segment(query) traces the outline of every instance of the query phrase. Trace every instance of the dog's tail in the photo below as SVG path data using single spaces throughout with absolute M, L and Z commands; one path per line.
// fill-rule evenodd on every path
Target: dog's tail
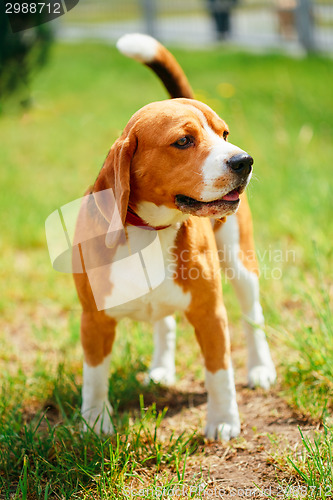
M 174 57 L 165 47 L 152 37 L 142 34 L 128 34 L 121 37 L 117 43 L 117 47 L 120 52 L 129 57 L 139 61 L 148 67 L 152 69 L 162 82 L 172 98 L 195 98 L 190 85 L 182 69 Z

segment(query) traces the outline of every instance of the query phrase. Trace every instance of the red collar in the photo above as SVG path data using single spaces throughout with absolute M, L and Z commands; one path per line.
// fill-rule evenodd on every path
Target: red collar
M 155 227 L 150 225 L 143 220 L 138 214 L 136 214 L 130 206 L 128 206 L 127 213 L 125 221 L 128 224 L 138 227 L 143 227 L 147 229 L 148 230 L 161 230 L 170 227 L 170 225 L 160 226 Z

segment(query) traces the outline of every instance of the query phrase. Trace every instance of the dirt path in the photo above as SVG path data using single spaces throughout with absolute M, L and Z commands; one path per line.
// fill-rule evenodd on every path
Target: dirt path
M 261 390 L 251 390 L 246 387 L 245 371 L 241 376 L 241 381 L 236 384 L 237 397 L 241 419 L 241 436 L 228 443 L 203 443 L 197 452 L 187 459 L 186 483 L 191 483 L 194 475 L 202 472 L 207 488 L 203 498 L 269 498 L 269 494 L 274 498 L 284 498 L 283 490 L 291 483 L 298 498 L 304 497 L 304 489 L 302 494 L 301 485 L 297 485 L 297 479 L 289 473 L 282 473 L 273 456 L 279 456 L 283 450 L 290 447 L 295 448 L 300 441 L 299 426 L 307 433 L 316 427 L 300 415 L 296 414 L 279 395 L 279 387 L 275 387 L 268 392 Z M 203 383 L 199 384 L 193 380 L 183 380 L 177 387 L 177 392 L 172 391 L 161 404 L 170 406 L 162 425 L 162 430 L 167 434 L 174 430 L 176 435 L 183 431 L 197 428 L 199 432 L 204 426 L 206 410 L 206 396 Z M 184 497 L 189 493 L 184 490 Z M 278 481 L 283 481 L 283 487 Z
M 300 441 L 299 425 L 306 434 L 316 427 L 300 415 L 295 413 L 279 395 L 279 385 L 267 392 L 260 390 L 251 390 L 246 387 L 246 375 L 244 364 L 246 353 L 243 345 L 236 344 L 233 354 L 235 370 L 237 397 L 241 420 L 241 436 L 228 443 L 202 442 L 196 452 L 188 457 L 185 478 L 187 484 L 193 483 L 194 476 L 198 477 L 202 473 L 207 488 L 202 498 L 271 498 L 284 498 L 282 487 L 277 480 L 285 480 L 284 486 L 290 482 L 297 485 L 296 477 L 281 472 L 273 455 L 278 456 L 288 447 L 295 448 Z M 168 411 L 161 425 L 161 438 L 169 439 L 171 432 L 178 436 L 185 431 L 197 430 L 200 435 L 204 426 L 206 413 L 206 393 L 203 382 L 197 381 L 192 371 L 186 377 L 178 381 L 174 388 L 163 389 L 156 400 L 152 392 L 145 395 L 145 405 L 149 406 L 154 400 L 160 410 L 168 406 Z M 13 347 L 17 346 L 17 355 L 13 359 L 14 365 L 24 349 L 26 361 L 29 366 L 36 353 L 36 346 L 27 342 L 26 335 L 21 332 L 18 336 L 20 343 L 16 339 L 16 334 L 10 336 L 13 343 Z M 177 491 L 174 498 L 190 498 L 188 489 L 182 492 Z M 296 486 L 297 495 L 290 498 L 302 498 L 301 486 Z M 138 412 L 138 401 L 133 402 L 133 406 Z M 53 419 L 57 422 L 60 417 L 57 412 Z M 257 485 L 263 492 L 258 490 Z

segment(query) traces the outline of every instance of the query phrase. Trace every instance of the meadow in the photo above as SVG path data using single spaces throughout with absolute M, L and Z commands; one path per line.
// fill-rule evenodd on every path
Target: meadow
M 119 327 L 110 375 L 110 398 L 115 410 L 116 436 L 102 440 L 92 432 L 81 435 L 79 409 L 82 378 L 82 356 L 79 338 L 80 311 L 71 276 L 52 270 L 45 241 L 44 223 L 50 212 L 79 197 L 95 179 L 108 150 L 134 112 L 148 102 L 167 98 L 163 88 L 150 71 L 118 54 L 115 48 L 100 44 L 55 45 L 49 65 L 31 81 L 31 107 L 23 110 L 8 100 L 0 117 L 1 212 L 0 295 L 0 498 L 29 499 L 68 498 L 134 498 L 128 487 L 177 487 L 193 485 L 192 498 L 205 498 L 205 487 L 216 484 L 208 457 L 220 456 L 219 468 L 238 459 L 264 433 L 254 422 L 248 433 L 227 444 L 207 444 L 202 436 L 205 407 L 202 360 L 193 339 L 194 334 L 182 316 L 178 316 L 177 386 L 172 390 L 157 386 L 145 387 L 142 382 L 152 351 L 152 326 L 125 321 Z M 332 189 L 333 127 L 332 60 L 317 56 L 297 60 L 278 54 L 256 55 L 220 47 L 207 51 L 173 51 L 187 74 L 198 99 L 207 103 L 229 123 L 230 141 L 251 153 L 255 160 L 254 176 L 248 189 L 261 274 L 261 293 L 267 330 L 278 371 L 278 383 L 267 396 L 261 391 L 255 393 L 243 387 L 245 361 L 239 310 L 230 286 L 222 276 L 231 329 L 239 396 L 260 405 L 267 400 L 290 411 L 294 420 L 290 423 L 299 439 L 293 446 L 283 443 L 283 435 L 266 431 L 265 453 L 260 455 L 261 465 L 281 488 L 282 498 L 293 498 L 292 486 L 305 498 L 330 498 L 333 494 L 332 456 L 333 434 L 333 332 L 331 308 L 332 284 Z M 252 482 L 251 461 L 243 473 Z M 192 416 L 186 421 L 183 406 L 188 407 Z M 151 491 L 144 498 L 162 498 Z M 267 418 L 275 419 L 274 406 Z

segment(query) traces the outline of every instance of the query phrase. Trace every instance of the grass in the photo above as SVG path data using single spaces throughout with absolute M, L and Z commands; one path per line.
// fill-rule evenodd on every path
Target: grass
M 119 432 L 114 438 L 103 441 L 93 432 L 80 434 L 80 416 L 70 408 L 74 416 L 65 418 L 64 424 L 54 426 L 44 414 L 38 415 L 27 424 L 23 421 L 22 414 L 18 418 L 17 405 L 2 423 L 6 438 L 1 450 L 1 461 L 5 466 L 0 479 L 4 498 L 29 498 L 44 498 L 51 498 L 55 495 L 62 498 L 126 498 L 126 491 L 136 484 L 144 484 L 149 477 L 151 487 L 158 482 L 165 488 L 171 488 L 173 484 L 181 484 L 184 479 L 184 473 L 187 455 L 193 453 L 197 446 L 193 434 L 185 437 L 171 435 L 168 441 L 163 443 L 156 437 L 164 412 L 157 412 L 154 404 L 146 411 L 142 402 L 140 418 L 135 420 L 130 427 L 124 423 L 124 415 L 116 427 Z M 176 480 L 171 477 L 171 471 L 175 474 Z M 146 498 L 155 498 L 149 494 Z
M 170 489 L 183 483 L 187 457 L 196 451 L 202 441 L 195 429 L 179 434 L 163 430 L 163 440 L 160 428 L 166 409 L 157 410 L 152 398 L 157 398 L 163 402 L 164 389 L 155 386 L 147 387 L 138 381 L 136 376 L 148 368 L 128 344 L 121 343 L 123 354 L 117 357 L 110 383 L 110 395 L 114 408 L 113 423 L 118 433 L 112 438 L 103 440 L 93 432 L 81 434 L 82 420 L 80 413 L 80 389 L 73 372 L 69 372 L 69 367 L 59 364 L 53 373 L 44 366 L 37 366 L 29 377 L 21 370 L 14 376 L 5 375 L 1 393 L 0 416 L 0 492 L 1 498 L 99 498 L 125 498 L 129 489 L 136 491 L 141 487 Z M 197 489 L 201 478 L 200 474 L 192 479 L 192 487 Z M 133 328 L 133 334 L 142 335 L 140 329 Z M 146 498 L 156 498 L 152 492 Z M 147 406 L 146 397 L 151 404 Z
M 141 381 L 152 351 L 151 330 L 149 326 L 124 321 L 120 328 L 114 353 L 110 390 L 119 435 L 103 442 L 92 433 L 84 436 L 80 433 L 81 350 L 79 343 L 79 310 L 71 276 L 54 272 L 51 268 L 45 244 L 44 222 L 49 214 L 62 205 L 81 196 L 89 184 L 93 182 L 110 146 L 133 112 L 148 102 L 165 98 L 164 90 L 147 69 L 125 59 L 109 46 L 87 45 L 55 45 L 51 64 L 33 80 L 31 91 L 33 106 L 23 112 L 8 102 L 0 119 L 0 169 L 2 227 L 0 267 L 0 353 L 2 380 L 0 402 L 0 497 L 7 498 L 122 498 L 122 489 L 131 485 L 180 485 L 192 475 L 186 466 L 189 455 L 200 458 L 202 439 L 191 427 L 180 434 L 165 431 L 162 412 L 177 396 L 160 388 L 145 388 Z M 255 176 L 248 191 L 255 222 L 255 233 L 261 270 L 261 290 L 268 331 L 274 345 L 274 357 L 280 365 L 281 389 L 294 407 L 319 422 L 326 421 L 328 426 L 310 441 L 303 436 L 303 454 L 280 460 L 282 469 L 292 470 L 304 485 L 309 477 L 321 484 L 319 463 L 329 464 L 328 443 L 333 444 L 329 421 L 332 409 L 332 320 L 330 306 L 332 247 L 329 236 L 332 232 L 330 159 L 333 155 L 333 97 L 330 87 L 333 75 L 332 63 L 325 58 L 291 59 L 278 54 L 259 56 L 217 49 L 209 52 L 174 51 L 189 77 L 198 98 L 210 104 L 229 124 L 231 131 L 230 141 L 250 152 L 255 157 Z M 180 335 L 177 356 L 177 368 L 180 378 L 190 371 L 201 381 L 203 374 L 197 346 L 193 346 L 193 332 L 178 318 Z M 232 326 L 237 324 L 240 313 L 226 284 L 226 302 Z M 193 481 L 196 486 L 202 481 L 199 474 Z M 150 406 L 156 397 L 160 407 Z
M 322 498 L 326 498 L 332 494 L 333 482 L 333 460 L 332 456 L 333 442 L 333 432 L 326 426 L 324 426 L 324 433 L 318 434 L 312 439 L 305 436 L 300 429 L 300 432 L 302 440 L 303 448 L 299 456 L 294 458 L 289 456 L 288 459 L 292 467 L 303 480 L 308 489 L 310 496 Z
M 290 357 L 283 365 L 286 389 L 285 393 L 289 400 L 305 414 L 317 419 L 323 419 L 332 412 L 333 396 L 333 321 L 329 295 L 323 287 L 320 293 L 315 298 L 310 294 L 306 297 L 315 315 L 311 325 L 307 325 L 295 330 L 294 334 L 290 337 L 285 338 L 285 344 L 291 349 L 295 356 L 292 365 Z M 321 274 L 318 279 L 319 283 L 323 281 Z
M 134 0 L 127 0 L 120 5 L 119 3 L 111 3 L 107 1 L 99 1 L 94 9 L 91 2 L 85 5 L 80 5 L 68 12 L 64 18 L 65 23 L 78 23 L 82 22 L 87 23 L 107 23 L 126 21 L 135 19 L 136 20 L 144 17 L 144 6 Z M 186 5 L 182 6 L 175 2 L 161 0 L 155 5 L 157 17 L 188 15 L 189 11 L 193 15 L 209 16 L 208 11 L 200 0 L 189 0 Z
M 278 468 L 283 471 L 288 478 L 278 481 L 278 490 L 281 496 L 286 499 L 301 498 L 308 500 L 313 499 L 321 499 L 332 498 L 333 484 L 333 460 L 332 456 L 333 442 L 333 429 L 324 424 L 322 431 L 311 433 L 303 431 L 299 428 L 301 440 L 299 444 L 293 449 L 289 449 L 282 455 L 278 452 L 274 455 L 273 460 Z M 277 498 L 269 495 L 268 498 Z

